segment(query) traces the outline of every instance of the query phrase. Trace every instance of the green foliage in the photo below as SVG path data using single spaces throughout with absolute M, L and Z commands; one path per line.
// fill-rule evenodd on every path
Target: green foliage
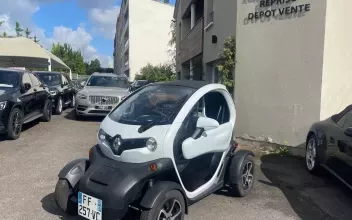
M 284 141 L 284 145 L 280 145 L 278 146 L 270 152 L 270 153 L 282 156 L 288 156 L 292 155 L 290 151 L 290 148 L 286 145 L 288 145 L 288 142 L 286 141 Z
M 176 79 L 176 76 L 174 72 L 173 73 L 173 69 L 172 65 L 168 64 L 165 64 L 154 66 L 150 64 L 148 64 L 140 70 L 140 75 L 136 75 L 135 79 L 138 80 L 148 80 L 152 82 L 167 81 L 171 81 Z
M 80 50 L 76 50 L 72 49 L 71 45 L 67 44 L 66 43 L 62 45 L 59 43 L 55 44 L 53 44 L 51 52 L 58 57 L 72 69 L 70 70 L 74 73 L 81 74 L 86 74 L 86 67 L 84 61 L 83 56 Z
M 233 89 L 235 84 L 233 74 L 235 67 L 236 62 L 235 58 L 236 52 L 236 44 L 235 37 L 233 36 L 229 36 L 224 42 L 224 48 L 220 53 L 219 58 L 219 62 L 217 66 L 220 74 L 220 82 L 225 85 L 228 89 Z
M 27 38 L 30 38 L 31 31 L 27 28 L 26 27 L 25 34 Z
M 35 43 L 39 43 L 39 38 L 38 40 L 37 36 L 33 36 L 35 37 L 33 38 Z
M 176 65 L 176 26 L 177 24 L 175 20 L 172 20 L 170 27 L 171 31 L 170 30 L 171 37 L 167 45 L 171 47 L 168 51 L 168 52 L 172 58 L 172 64 L 175 69 Z
M 21 27 L 19 22 L 16 22 L 16 26 L 15 29 L 17 37 L 23 36 L 22 35 L 23 29 Z
M 87 74 L 90 75 L 95 72 L 100 72 L 101 70 L 101 64 L 99 60 L 98 59 L 94 59 L 94 60 L 85 63 L 86 69 Z
M 5 32 L 3 32 L 2 35 L 2 37 L 7 37 L 7 33 Z

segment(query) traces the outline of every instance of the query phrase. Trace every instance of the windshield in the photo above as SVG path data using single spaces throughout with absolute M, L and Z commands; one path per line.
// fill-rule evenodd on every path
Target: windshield
M 36 72 L 36 73 L 38 76 L 43 82 L 45 84 L 49 86 L 56 86 L 61 84 L 60 77 L 61 77 L 60 74 L 46 73 Z
M 168 85 L 151 85 L 153 86 L 148 86 L 137 92 L 124 101 L 121 105 L 114 109 L 109 116 L 113 121 L 125 124 L 138 125 L 146 125 L 150 124 L 157 125 L 171 124 L 179 111 L 183 105 L 187 100 L 196 90 L 191 88 Z
M 136 86 L 142 86 L 147 84 L 149 82 L 147 81 L 136 81 Z
M 14 88 L 19 86 L 20 84 L 20 76 L 18 72 L 10 71 L 0 71 L 0 88 Z
M 128 88 L 129 84 L 127 78 L 122 77 L 118 77 L 115 75 L 111 75 L 113 76 L 91 76 L 88 81 L 87 84 L 87 86 L 91 86 L 106 87 L 113 87 Z

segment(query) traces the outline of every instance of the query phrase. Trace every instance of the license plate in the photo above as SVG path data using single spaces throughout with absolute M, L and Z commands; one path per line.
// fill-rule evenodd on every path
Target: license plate
M 108 110 L 112 109 L 112 106 L 96 106 L 96 109 L 104 110 Z
M 81 192 L 79 192 L 78 195 L 78 214 L 81 216 L 91 220 L 101 220 L 102 218 L 102 200 L 98 199 L 88 195 Z

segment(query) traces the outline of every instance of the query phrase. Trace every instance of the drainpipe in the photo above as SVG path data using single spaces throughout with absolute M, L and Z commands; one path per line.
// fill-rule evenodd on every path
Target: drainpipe
M 195 24 L 196 9 L 196 5 L 194 3 L 192 4 L 191 5 L 191 31 L 194 28 Z M 193 80 L 193 61 L 191 58 L 190 63 L 190 80 Z

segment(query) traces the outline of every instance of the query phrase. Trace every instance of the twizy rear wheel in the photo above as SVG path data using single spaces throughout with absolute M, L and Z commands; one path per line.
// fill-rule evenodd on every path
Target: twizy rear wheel
M 147 210 L 142 211 L 140 218 L 140 220 L 182 220 L 184 219 L 185 211 L 185 204 L 183 195 L 178 191 L 176 190 L 172 190 L 168 192 L 167 192 L 165 196 L 165 199 L 156 204 L 154 208 Z
M 66 213 L 72 215 L 77 215 L 77 208 L 78 210 L 77 203 L 72 202 L 72 198 L 74 191 L 74 190 L 70 185 L 67 180 L 63 179 L 59 179 L 55 188 L 55 192 L 54 194 L 56 203 L 60 208 L 62 210 Z
M 246 156 L 241 164 L 236 163 L 235 161 L 231 163 L 230 170 L 230 172 L 234 171 L 239 168 L 237 166 L 241 165 L 240 170 L 240 172 L 236 175 L 238 176 L 230 175 L 229 182 L 231 194 L 235 196 L 242 197 L 246 196 L 251 190 L 253 186 L 254 182 L 254 160 L 253 156 L 249 155 Z M 234 157 L 233 160 L 235 159 Z

